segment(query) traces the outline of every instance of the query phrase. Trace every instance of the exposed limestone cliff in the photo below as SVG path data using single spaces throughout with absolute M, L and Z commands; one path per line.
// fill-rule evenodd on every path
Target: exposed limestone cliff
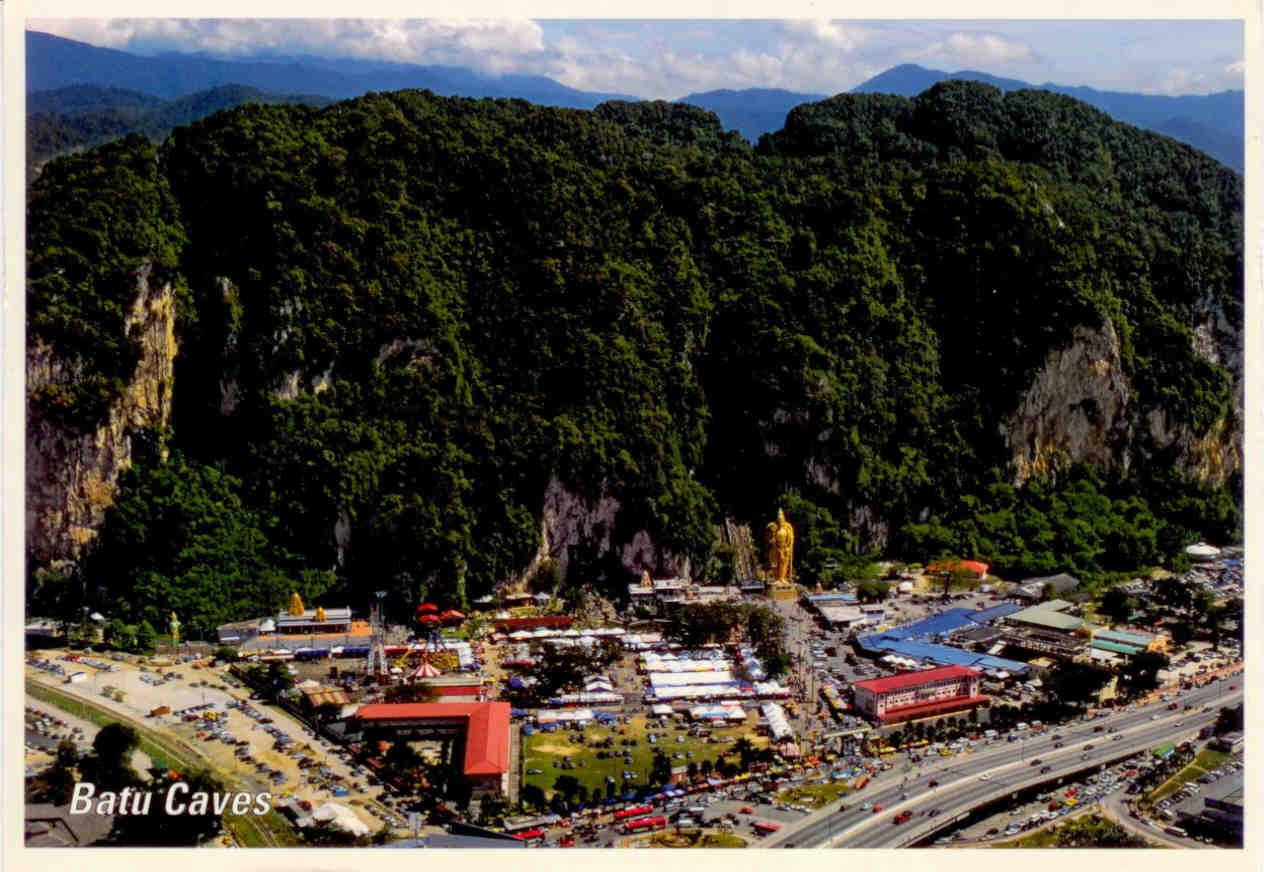
M 70 434 L 41 413 L 38 407 L 28 403 L 26 483 L 27 552 L 34 565 L 67 566 L 74 563 L 96 536 L 106 510 L 112 502 L 119 474 L 131 464 L 132 451 L 131 432 L 142 427 L 167 427 L 170 423 L 174 360 L 176 353 L 174 298 L 170 285 L 153 283 L 148 266 L 136 275 L 136 297 L 126 320 L 127 333 L 140 348 L 140 360 L 122 396 L 111 405 L 105 419 L 83 435 Z M 27 397 L 37 395 L 44 386 L 74 383 L 78 366 L 47 345 L 36 341 L 26 350 Z
M 1193 334 L 1193 348 L 1200 357 L 1226 368 L 1232 378 L 1235 401 L 1231 409 L 1201 434 L 1160 407 L 1140 408 L 1123 366 L 1118 336 L 1110 323 L 1096 329 L 1077 327 L 1069 344 L 1051 350 L 1014 412 L 999 428 L 1011 455 L 1012 479 L 1018 486 L 1033 478 L 1054 473 L 1072 464 L 1087 464 L 1099 470 L 1127 469 L 1135 459 L 1135 434 L 1144 433 L 1158 450 L 1176 446 L 1178 472 L 1206 483 L 1222 484 L 1242 468 L 1242 335 L 1219 310 L 1204 303 Z
M 608 493 L 592 501 L 571 490 L 554 475 L 544 491 L 539 547 L 529 564 L 517 580 L 510 582 L 509 588 L 525 589 L 526 582 L 535 576 L 542 565 L 552 559 L 564 573 L 569 561 L 568 547 L 584 544 L 592 548 L 599 557 L 616 550 L 624 568 L 633 576 L 647 570 L 656 575 L 687 575 L 690 571 L 689 560 L 678 558 L 660 548 L 647 531 L 639 530 L 626 542 L 615 542 L 615 525 L 622 503 Z
M 1122 364 L 1119 339 L 1113 326 L 1109 323 L 1098 329 L 1077 326 L 1070 344 L 1050 351 L 1014 413 L 999 429 L 1011 454 L 1011 466 L 1015 483 L 1021 485 L 1030 479 L 1050 474 L 1074 463 L 1083 463 L 1105 471 L 1118 461 L 1127 466 L 1127 453 L 1117 456 L 1117 448 L 1128 433 L 1128 412 L 1133 393 Z

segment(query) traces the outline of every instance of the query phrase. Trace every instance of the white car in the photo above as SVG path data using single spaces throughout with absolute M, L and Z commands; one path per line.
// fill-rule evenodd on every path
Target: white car
M 990 773 L 984 773 L 978 777 L 980 781 L 989 781 L 992 777 Z

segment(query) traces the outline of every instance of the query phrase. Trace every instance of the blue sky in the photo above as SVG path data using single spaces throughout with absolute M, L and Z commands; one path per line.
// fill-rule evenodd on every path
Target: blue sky
M 1239 21 L 953 21 L 697 20 L 649 21 L 490 19 L 452 20 L 424 19 L 75 19 L 32 19 L 28 27 L 95 44 L 141 53 L 169 51 L 206 52 L 223 58 L 299 54 L 466 66 L 489 72 L 540 74 L 584 90 L 625 93 L 644 98 L 676 98 L 692 92 L 722 88 L 770 87 L 825 94 L 842 92 L 897 64 L 910 63 L 950 71 L 973 69 L 1024 80 L 1158 94 L 1206 93 L 1243 87 L 1243 37 Z

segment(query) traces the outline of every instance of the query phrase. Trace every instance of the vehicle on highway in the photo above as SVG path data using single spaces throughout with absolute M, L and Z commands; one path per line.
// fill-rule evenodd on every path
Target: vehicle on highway
M 880 805 L 875 805 L 872 810 L 874 814 L 880 813 L 880 812 L 884 811 L 884 806 Z
M 893 824 L 898 825 L 902 824 L 912 818 L 912 811 L 906 810 L 899 813 L 893 817 Z
M 992 778 L 991 773 L 984 773 L 979 776 L 979 781 L 988 781 Z
M 1032 766 L 1037 766 L 1042 764 L 1042 759 L 1038 758 L 1032 760 L 1030 764 Z
M 928 788 L 934 788 L 939 786 L 939 781 L 933 779 L 928 782 Z

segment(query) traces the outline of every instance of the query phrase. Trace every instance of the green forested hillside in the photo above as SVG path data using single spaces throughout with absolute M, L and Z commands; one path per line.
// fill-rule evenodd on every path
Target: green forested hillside
M 949 82 L 912 99 L 850 94 L 794 110 L 785 129 L 750 147 L 708 113 L 682 105 L 609 103 L 592 112 L 540 108 L 523 102 L 442 99 L 418 90 L 370 96 L 324 108 L 246 106 L 176 130 L 158 150 L 139 137 L 50 163 L 31 193 L 31 334 L 83 363 L 84 388 L 31 399 L 71 428 L 90 428 L 134 358 L 117 313 L 131 289 L 122 276 L 149 258 L 169 269 L 180 304 L 171 454 L 150 453 L 128 473 L 83 574 L 112 608 L 137 617 L 207 597 L 191 618 L 204 627 L 278 601 L 285 579 L 356 602 L 383 585 L 401 602 L 421 594 L 459 603 L 524 570 L 539 545 L 543 493 L 554 478 L 582 501 L 618 500 L 607 553 L 594 537 L 573 550 L 569 583 L 622 584 L 631 568 L 621 546 L 647 532 L 658 564 L 709 564 L 716 525 L 725 514 L 762 523 L 781 502 L 801 531 L 800 575 L 810 582 L 875 549 L 916 559 L 968 552 L 1011 574 L 1065 568 L 1091 575 L 1160 562 L 1191 536 L 1237 537 L 1239 475 L 1196 484 L 1171 471 L 1176 453 L 1237 416 L 1230 369 L 1195 353 L 1194 330 L 1208 305 L 1235 325 L 1241 321 L 1241 178 L 1184 145 L 1122 125 L 1069 98 Z M 1130 425 L 1111 433 L 1118 462 L 1092 471 L 1069 461 L 1017 489 L 999 425 L 1014 414 L 1048 353 L 1071 342 L 1077 326 L 1118 334 Z M 197 514 L 239 500 L 242 513 L 223 536 L 207 537 Z M 1145 416 L 1157 408 L 1191 437 L 1161 445 Z M 172 500 L 171 463 L 191 470 L 182 486 L 203 496 Z M 143 546 L 157 529 L 172 531 L 157 557 Z M 191 562 L 189 548 L 217 548 L 226 553 Z
M 294 94 L 274 94 L 243 85 L 224 85 L 165 101 L 147 94 L 116 88 L 79 85 L 28 94 L 26 131 L 28 178 L 51 157 L 99 144 L 134 133 L 160 141 L 176 126 L 186 124 L 220 110 L 247 103 L 297 103 L 322 107 L 332 102 L 328 97 Z

